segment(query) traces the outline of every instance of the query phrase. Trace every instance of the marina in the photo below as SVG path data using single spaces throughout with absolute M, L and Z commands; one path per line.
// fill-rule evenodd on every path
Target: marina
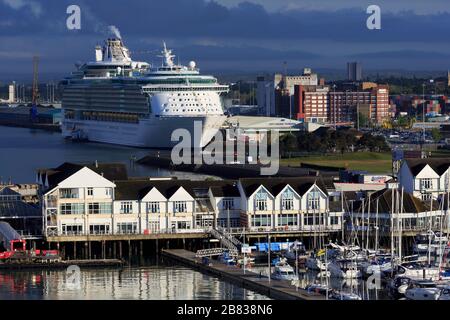
M 195 253 L 184 250 L 164 250 L 163 255 L 187 265 L 196 270 L 200 270 L 207 273 L 213 274 L 218 277 L 234 283 L 238 283 L 243 287 L 259 292 L 271 298 L 289 300 L 321 300 L 325 298 L 321 295 L 315 294 L 302 289 L 299 290 L 294 287 L 288 281 L 274 280 L 270 281 L 266 278 L 251 271 L 238 268 L 219 263 L 205 264 L 195 258 Z

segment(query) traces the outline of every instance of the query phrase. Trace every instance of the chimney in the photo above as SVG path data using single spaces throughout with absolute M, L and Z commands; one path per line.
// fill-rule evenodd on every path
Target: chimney
M 96 63 L 97 62 L 99 62 L 103 60 L 103 54 L 101 46 L 97 45 L 95 48 Z
M 9 84 L 8 90 L 9 88 L 9 93 L 8 102 L 14 103 L 16 101 L 15 92 L 15 82 L 13 82 L 10 86 Z

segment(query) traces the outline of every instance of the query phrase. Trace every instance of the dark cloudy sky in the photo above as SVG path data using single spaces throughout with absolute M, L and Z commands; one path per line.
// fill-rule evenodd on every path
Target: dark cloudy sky
M 446 70 L 450 68 L 450 0 L 248 0 L 94 0 L 0 0 L 0 78 L 22 76 L 31 71 L 31 57 L 36 54 L 41 57 L 40 69 L 42 74 L 62 75 L 71 72 L 74 62 L 94 59 L 93 47 L 107 36 L 107 25 L 115 25 L 119 29 L 126 44 L 136 59 L 157 62 L 156 52 L 164 39 L 183 63 L 195 59 L 201 69 L 208 71 L 270 72 L 282 69 L 283 61 L 287 61 L 289 69 L 295 70 L 307 66 L 314 68 L 344 69 L 346 60 L 360 60 L 366 70 L 402 69 L 407 70 Z M 81 31 L 71 31 L 66 28 L 66 7 L 74 3 L 81 7 Z M 366 7 L 371 4 L 380 5 L 382 14 L 381 30 L 367 30 L 366 25 Z

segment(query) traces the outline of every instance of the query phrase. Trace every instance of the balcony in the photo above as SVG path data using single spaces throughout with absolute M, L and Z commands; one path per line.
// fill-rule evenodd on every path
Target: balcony
M 262 227 L 238 228 L 231 228 L 231 233 L 235 234 L 244 232 L 244 229 L 246 229 L 245 232 L 258 233 L 283 233 L 283 232 L 287 233 L 298 232 L 300 233 L 305 232 L 305 233 L 312 232 L 333 232 L 341 230 L 341 224 L 331 225 L 315 225 L 293 226 L 280 226 L 274 227 L 270 226 Z

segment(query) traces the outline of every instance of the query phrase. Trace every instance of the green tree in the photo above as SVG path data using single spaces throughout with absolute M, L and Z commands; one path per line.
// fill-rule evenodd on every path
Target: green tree
M 298 143 L 297 142 L 297 138 L 294 134 L 290 133 L 288 133 L 280 138 L 280 147 L 282 154 L 290 152 L 298 151 L 299 147 Z
M 359 112 L 358 114 L 359 122 L 359 127 L 362 128 L 368 127 L 369 123 L 369 121 L 368 117 L 363 114 L 364 113 Z
M 435 142 L 438 142 L 442 139 L 442 135 L 439 129 L 435 128 L 434 127 L 431 131 L 431 133 L 432 137 Z

